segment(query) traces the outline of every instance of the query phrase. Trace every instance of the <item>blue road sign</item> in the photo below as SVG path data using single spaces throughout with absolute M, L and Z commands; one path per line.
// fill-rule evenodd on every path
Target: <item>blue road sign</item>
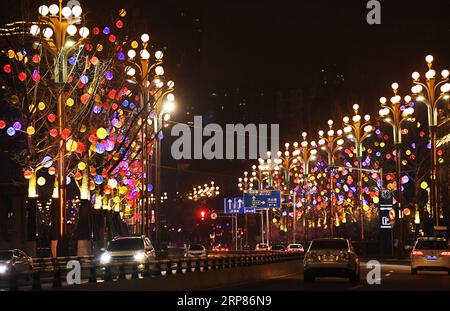
M 247 214 L 256 213 L 256 209 L 254 208 L 248 208 L 244 207 L 243 197 L 226 197 L 228 198 L 224 198 L 224 213 L 227 214 Z
M 279 209 L 281 205 L 281 192 L 276 190 L 272 190 L 267 192 L 259 193 L 244 193 L 244 205 L 246 208 L 265 209 L 272 208 Z

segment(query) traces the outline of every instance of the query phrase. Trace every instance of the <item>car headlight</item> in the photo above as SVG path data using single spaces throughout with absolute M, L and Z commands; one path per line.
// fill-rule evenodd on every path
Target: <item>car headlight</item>
M 100 258 L 100 262 L 101 264 L 105 264 L 109 263 L 111 259 L 111 255 L 107 252 L 106 252 L 102 254 Z
M 145 258 L 145 254 L 142 252 L 137 252 L 136 254 L 135 252 L 134 259 L 139 262 L 140 262 L 144 260 Z
M 0 274 L 5 274 L 7 272 L 8 268 L 8 266 L 6 265 L 0 265 Z

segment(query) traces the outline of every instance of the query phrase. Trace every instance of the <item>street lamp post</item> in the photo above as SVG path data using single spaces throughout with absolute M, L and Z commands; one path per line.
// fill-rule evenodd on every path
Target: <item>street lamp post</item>
M 379 111 L 379 115 L 383 118 L 383 121 L 391 125 L 393 132 L 393 139 L 395 147 L 396 156 L 397 194 L 397 208 L 396 213 L 399 220 L 399 240 L 403 242 L 402 215 L 402 209 L 401 211 L 402 204 L 401 185 L 402 181 L 401 174 L 401 158 L 402 128 L 403 123 L 407 120 L 409 120 L 414 110 L 410 105 L 411 97 L 409 96 L 404 96 L 405 104 L 401 104 L 401 98 L 398 94 L 398 84 L 393 82 L 391 86 L 394 93 L 394 97 L 391 97 L 389 103 L 385 97 L 381 97 L 380 101 L 382 109 Z
M 161 184 L 160 180 L 161 176 L 161 148 L 162 130 L 166 122 L 170 119 L 170 114 L 175 110 L 174 96 L 172 93 L 174 86 L 174 81 L 168 81 L 167 86 L 167 90 L 163 92 L 162 87 L 163 84 L 158 77 L 159 82 L 156 82 L 161 86 L 157 92 L 158 99 L 155 105 L 155 111 L 153 121 L 154 127 L 153 131 L 156 136 L 155 142 L 154 159 L 155 195 L 159 198 Z M 159 243 L 160 236 L 159 235 L 159 217 L 160 205 L 157 199 L 155 207 L 156 231 L 156 239 Z M 164 70 L 161 66 L 157 66 L 155 69 L 156 74 L 160 77 L 164 75 Z M 167 100 L 163 104 L 162 100 L 165 96 Z
M 334 235 L 334 193 L 333 176 L 335 161 L 335 153 L 342 148 L 344 141 L 342 137 L 343 131 L 340 129 L 335 132 L 332 127 L 333 127 L 333 120 L 328 120 L 329 129 L 325 135 L 324 131 L 320 130 L 319 133 L 319 144 L 323 150 L 327 153 L 328 165 L 330 172 L 330 234 L 332 238 Z
M 248 178 L 248 173 L 246 170 L 244 173 L 244 178 L 240 177 L 238 179 L 238 186 L 240 190 L 241 191 L 245 191 L 253 188 L 253 177 Z M 248 242 L 248 214 L 246 214 L 244 215 L 245 235 L 245 243 L 247 246 Z
M 436 79 L 436 71 L 431 67 L 434 59 L 432 55 L 428 55 L 425 59 L 429 70 L 425 74 L 425 80 L 421 80 L 419 72 L 414 72 L 412 75 L 414 85 L 411 90 L 416 97 L 416 100 L 425 104 L 428 111 L 428 118 L 429 132 L 431 143 L 432 160 L 431 165 L 430 180 L 431 184 L 430 199 L 430 204 L 434 213 L 435 225 L 438 226 L 440 214 L 439 186 L 437 180 L 437 129 L 439 125 L 438 122 L 438 106 L 443 100 L 447 100 L 449 97 L 450 86 L 449 79 L 449 71 L 446 69 L 442 70 L 440 79 Z
M 67 67 L 67 60 L 70 53 L 81 45 L 84 40 L 89 36 L 89 30 L 86 26 L 78 29 L 76 25 L 81 23 L 82 8 L 76 5 L 71 8 L 62 6 L 62 0 L 59 0 L 59 5 L 53 4 L 49 6 L 41 5 L 38 10 L 39 14 L 38 23 L 33 24 L 30 28 L 30 34 L 36 37 L 40 37 L 40 42 L 45 50 L 46 50 L 53 56 L 54 62 L 54 67 L 53 78 L 58 87 L 57 117 L 58 121 L 58 130 L 60 135 L 66 126 L 66 115 L 63 97 L 64 85 L 67 81 L 68 72 Z M 58 164 L 57 181 L 59 204 L 59 235 L 61 239 L 66 233 L 65 209 L 66 199 L 66 180 L 67 170 L 65 162 L 66 150 L 63 137 L 60 136 L 58 144 L 58 154 L 57 158 Z M 52 253 L 56 256 L 56 244 L 52 242 Z M 79 37 L 76 41 L 74 40 L 78 31 Z
M 354 104 L 353 109 L 355 114 L 352 118 L 351 123 L 349 117 L 345 116 L 343 119 L 344 125 L 344 131 L 350 139 L 354 142 L 356 151 L 356 156 L 358 163 L 358 192 L 360 209 L 361 233 L 361 241 L 365 240 L 364 239 L 364 215 L 363 202 L 362 179 L 362 170 L 363 147 L 363 143 L 367 137 L 371 135 L 373 128 L 370 122 L 370 115 L 365 115 L 363 120 L 360 114 L 358 114 L 359 106 L 360 105 Z
M 125 68 L 126 73 L 130 78 L 131 81 L 138 86 L 139 92 L 141 115 L 140 123 L 141 145 L 141 164 L 142 168 L 141 181 L 141 186 L 142 192 L 141 201 L 140 234 L 145 234 L 145 213 L 148 217 L 150 203 L 149 198 L 148 184 L 150 173 L 148 145 L 146 141 L 148 138 L 148 116 L 150 109 L 150 93 L 156 86 L 153 82 L 150 76 L 153 69 L 162 63 L 162 52 L 159 51 L 155 53 L 155 62 L 151 64 L 150 57 L 151 57 L 150 53 L 147 49 L 149 40 L 150 39 L 148 34 L 141 34 L 141 48 L 138 58 L 135 49 L 139 47 L 139 45 L 136 40 L 131 43 L 132 47 L 127 53 L 129 66 Z
M 269 187 L 273 187 L 273 173 L 278 171 L 278 167 L 275 161 L 272 157 L 271 151 L 267 151 L 267 159 L 265 159 L 259 158 L 259 164 L 258 169 L 263 172 L 268 175 L 267 176 L 268 185 Z M 269 246 L 270 240 L 270 228 L 269 213 L 269 209 L 267 208 L 265 212 L 266 212 L 266 242 Z M 260 186 L 262 189 L 262 185 L 260 182 Z
M 215 182 L 211 181 L 210 185 L 206 184 L 202 186 L 193 187 L 193 192 L 188 193 L 188 199 L 190 200 L 197 201 L 203 199 L 212 198 L 216 197 L 220 195 L 220 188 L 219 186 L 215 186 Z
M 261 192 L 263 188 L 263 182 L 266 178 L 264 173 L 260 168 L 262 167 L 254 165 L 252 167 L 252 181 L 256 181 L 258 185 L 258 191 Z M 264 232 L 264 215 L 263 210 L 260 211 L 261 221 L 261 243 L 265 243 Z
M 298 157 L 300 153 L 297 142 L 294 142 L 293 145 L 294 150 L 291 153 L 289 150 L 290 146 L 289 142 L 285 144 L 285 152 L 280 151 L 276 152 L 278 157 L 275 160 L 277 164 L 284 172 L 285 186 L 283 190 L 289 195 L 291 194 L 290 184 L 291 180 L 290 176 L 291 170 L 295 168 L 299 162 Z M 295 197 L 294 195 L 293 210 L 293 220 L 292 227 L 293 231 L 292 235 L 293 243 L 295 243 L 296 239 L 296 206 Z
M 302 166 L 303 172 L 303 187 L 308 184 L 309 170 L 309 165 L 310 161 L 316 160 L 317 149 L 317 145 L 315 141 L 308 142 L 306 139 L 308 133 L 304 132 L 302 134 L 302 141 L 299 148 L 299 159 Z M 304 218 L 305 240 L 307 240 L 308 236 L 308 229 L 309 225 L 307 217 L 308 213 L 309 204 L 308 199 L 308 193 L 306 193 L 305 207 Z M 307 191 L 308 188 L 303 190 Z

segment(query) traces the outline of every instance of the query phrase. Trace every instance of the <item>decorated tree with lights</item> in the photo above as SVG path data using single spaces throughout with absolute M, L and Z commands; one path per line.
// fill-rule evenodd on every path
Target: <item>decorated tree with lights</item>
M 144 124 L 152 122 L 150 113 L 155 111 L 155 106 L 163 96 L 167 95 L 161 73 L 145 73 L 149 78 L 151 96 L 140 102 L 140 94 L 129 80 L 130 69 L 124 47 L 128 42 L 119 33 L 124 24 L 121 18 L 127 13 L 122 9 L 114 27 L 93 27 L 90 31 L 86 26 L 78 27 L 84 18 L 80 6 L 64 7 L 60 5 L 44 6 L 39 7 L 39 17 L 36 23 L 21 23 L 2 36 L 6 52 L 3 56 L 4 64 L 1 77 L 3 86 L 2 99 L 12 107 L 4 119 L 0 120 L 0 128 L 6 130 L 7 135 L 16 137 L 19 146 L 15 157 L 24 169 L 24 176 L 28 181 L 29 210 L 35 210 L 38 189 L 36 185 L 44 186 L 49 176 L 56 175 L 52 197 L 56 200 L 67 195 L 61 189 L 74 184 L 78 187 L 81 200 L 89 211 L 91 202 L 100 203 L 101 209 L 113 209 L 117 212 L 130 211 L 139 201 L 140 190 L 138 181 L 143 175 L 142 167 L 143 155 L 140 146 L 146 138 L 149 145 L 156 135 L 143 136 L 141 130 Z M 59 238 L 64 234 L 66 206 L 60 202 L 60 213 L 55 213 L 51 223 L 60 226 Z M 160 51 L 157 59 L 163 58 Z M 143 106 L 151 107 L 144 111 Z M 169 89 L 174 88 L 171 82 Z

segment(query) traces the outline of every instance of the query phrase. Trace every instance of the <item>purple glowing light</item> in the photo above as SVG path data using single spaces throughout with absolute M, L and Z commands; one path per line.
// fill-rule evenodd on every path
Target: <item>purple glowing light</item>
M 22 127 L 21 123 L 19 122 L 15 122 L 13 125 L 14 130 L 16 131 L 20 131 Z
M 109 81 L 111 81 L 113 78 L 113 73 L 111 71 L 107 71 L 105 74 L 105 78 Z

